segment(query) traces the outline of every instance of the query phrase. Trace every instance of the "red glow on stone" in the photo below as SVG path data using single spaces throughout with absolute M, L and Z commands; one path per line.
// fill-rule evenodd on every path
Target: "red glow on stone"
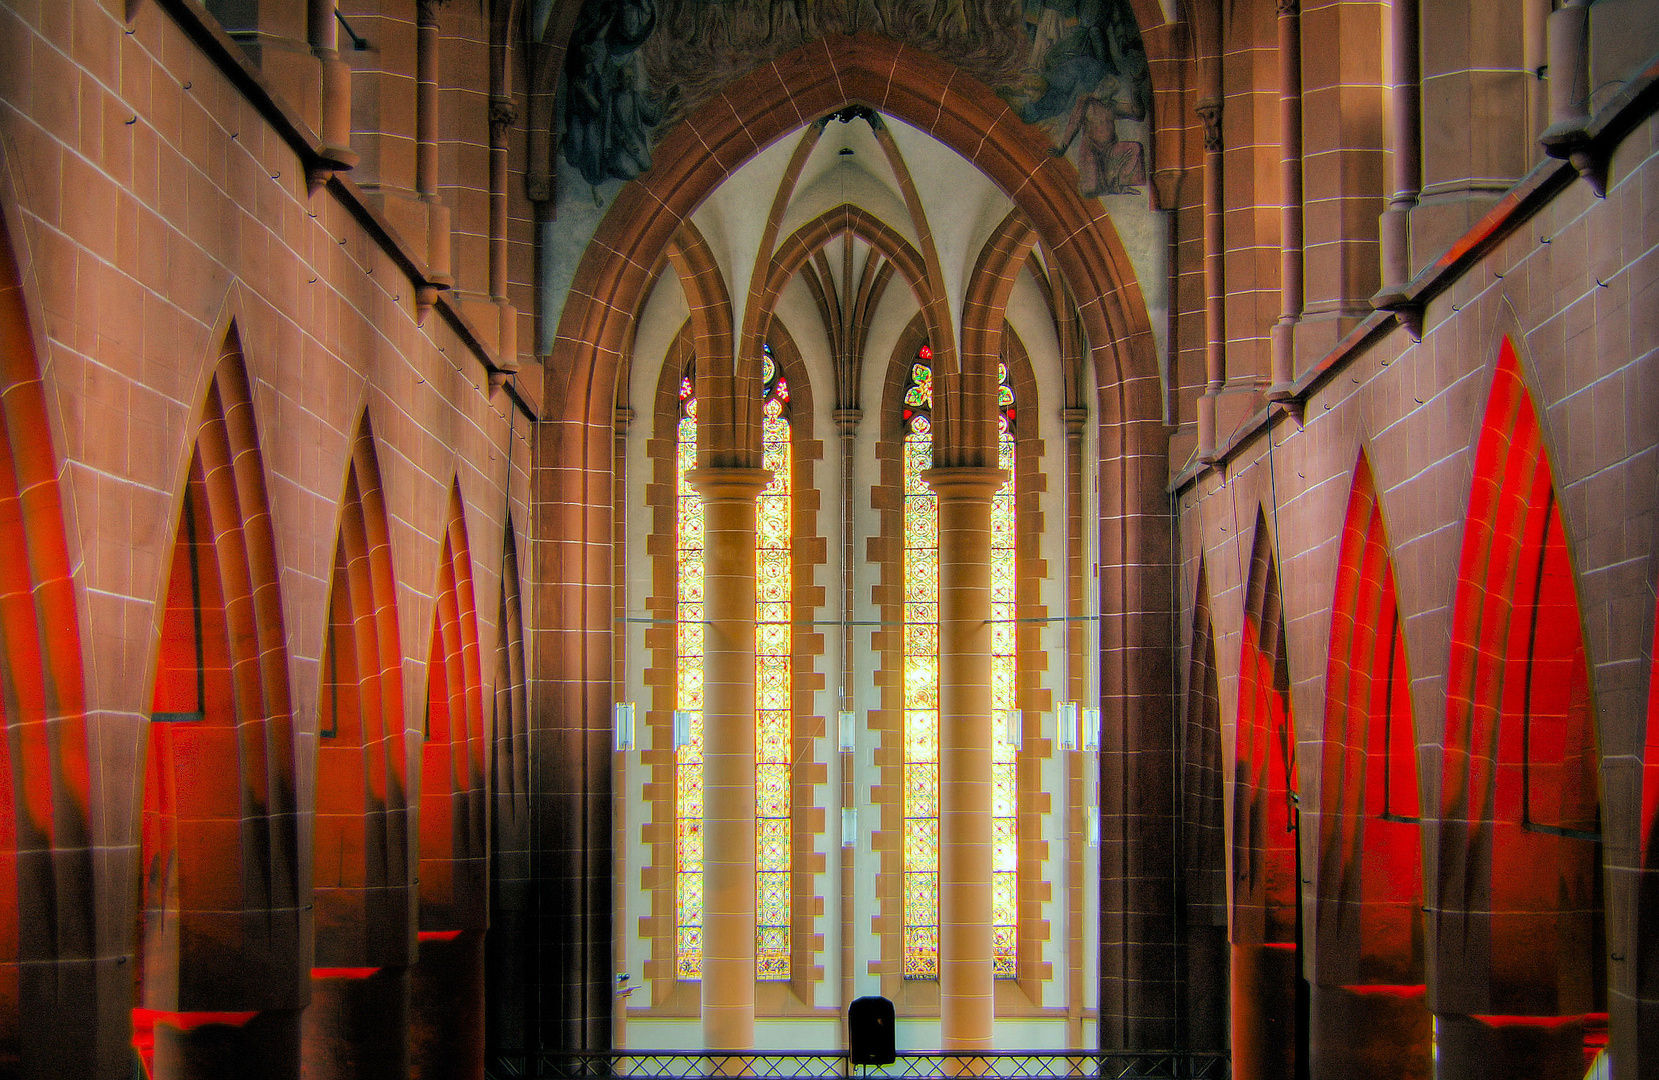
M 381 969 L 377 967 L 341 967 L 337 968 L 311 968 L 311 975 L 313 979 L 338 979 L 359 980 L 368 978 L 378 973 Z
M 419 941 L 453 941 L 463 932 L 459 930 L 450 930 L 448 931 L 419 931 L 417 937 Z
M 1395 984 L 1357 984 L 1341 987 L 1345 991 L 1359 996 L 1384 997 L 1403 999 L 1426 997 L 1426 985 L 1422 984 L 1411 985 Z
M 1586 1020 L 1582 1015 L 1557 1016 L 1474 1015 L 1472 1018 L 1481 1023 L 1494 1028 L 1511 1027 L 1531 1027 L 1543 1029 L 1554 1029 Z
M 165 1024 L 183 1032 L 189 1032 L 208 1025 L 220 1025 L 230 1027 L 242 1027 L 255 1016 L 258 1012 L 170 1012 L 139 1007 L 132 1010 L 133 1037 L 132 1044 L 142 1061 L 146 1077 L 154 1077 L 155 1030 L 156 1024 Z

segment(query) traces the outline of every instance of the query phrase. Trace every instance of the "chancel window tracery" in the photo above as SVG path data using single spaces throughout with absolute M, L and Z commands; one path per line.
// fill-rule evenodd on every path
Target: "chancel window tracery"
M 932 349 L 923 344 L 912 363 L 903 396 L 903 493 L 904 566 L 903 687 L 905 765 L 903 819 L 903 976 L 908 979 L 937 979 L 939 970 L 939 533 L 937 497 L 921 475 L 932 466 Z M 1015 403 L 1006 365 L 1001 365 L 999 392 L 999 464 L 1009 478 L 992 499 L 991 546 L 993 761 L 993 964 L 997 978 L 1013 978 L 1017 970 L 1017 774 L 1012 725 L 1017 724 L 1017 555 Z
M 756 972 L 760 980 L 787 980 L 791 977 L 790 954 L 792 823 L 792 521 L 790 389 L 768 345 L 763 347 L 762 414 L 763 466 L 773 475 L 758 499 L 756 519 L 755 778 L 756 844 Z M 677 669 L 676 828 L 677 979 L 700 979 L 703 902 L 703 585 L 703 504 L 685 476 L 696 464 L 697 407 L 694 375 L 689 366 L 679 385 L 680 416 L 677 432 Z

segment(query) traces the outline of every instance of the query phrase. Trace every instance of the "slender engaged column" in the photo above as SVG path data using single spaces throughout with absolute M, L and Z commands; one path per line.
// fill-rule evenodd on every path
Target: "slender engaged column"
M 1204 129 L 1203 219 L 1204 223 L 1203 279 L 1205 293 L 1206 393 L 1198 399 L 1199 459 L 1205 463 L 1214 462 L 1217 454 L 1217 399 L 1224 388 L 1226 379 L 1225 348 L 1225 313 L 1223 163 L 1221 123 L 1222 105 L 1220 96 L 1201 101 L 1196 108 Z
M 437 195 L 438 71 L 438 8 L 441 0 L 418 0 L 417 10 L 416 167 L 416 187 L 421 200 L 428 206 L 428 278 L 444 288 L 452 284 L 449 209 Z
M 1278 44 L 1281 73 L 1280 113 L 1281 141 L 1281 314 L 1272 331 L 1271 378 L 1268 400 L 1289 400 L 1295 376 L 1295 331 L 1302 314 L 1304 302 L 1303 197 L 1301 38 L 1299 0 L 1279 0 L 1277 11 Z
M 986 467 L 953 467 L 928 469 L 921 477 L 938 495 L 939 522 L 940 714 L 940 985 L 942 1049 L 950 1050 L 990 1050 L 994 1010 L 992 907 L 993 862 L 990 541 L 992 495 L 1007 480 L 1003 470 Z
M 1380 308 L 1394 308 L 1404 301 L 1404 291 L 1413 276 L 1410 236 L 1411 215 L 1418 202 L 1422 182 L 1421 163 L 1420 62 L 1417 0 L 1394 0 L 1389 10 L 1391 84 L 1389 149 L 1391 154 L 1391 196 L 1380 223 L 1380 252 L 1382 289 L 1373 302 Z
M 492 376 L 492 386 L 518 370 L 517 311 L 508 301 L 508 220 L 507 179 L 509 174 L 508 151 L 509 133 L 519 114 L 511 98 L 505 95 L 503 77 L 501 93 L 492 93 L 489 112 L 490 144 L 490 261 L 489 283 L 492 301 L 496 304 L 498 319 L 497 375 Z
M 746 1050 L 754 1046 L 755 918 L 755 539 L 757 498 L 771 477 L 769 470 L 737 467 L 699 467 L 687 473 L 687 480 L 702 496 L 704 520 L 704 681 L 703 746 L 704 836 L 701 1014 L 705 1050 Z
M 337 169 L 350 169 L 358 162 L 358 155 L 350 149 L 351 129 L 351 104 L 350 67 L 340 56 L 338 48 L 337 0 L 309 0 L 309 41 L 321 68 L 319 127 L 322 143 L 319 152 Z

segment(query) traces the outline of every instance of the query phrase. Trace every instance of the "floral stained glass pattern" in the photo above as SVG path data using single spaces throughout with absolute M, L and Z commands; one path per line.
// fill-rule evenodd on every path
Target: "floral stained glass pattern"
M 676 708 L 691 714 L 690 738 L 676 748 L 676 792 L 675 799 L 676 977 L 687 981 L 701 978 L 703 827 L 702 767 L 704 526 L 701 499 L 685 478 L 697 459 L 697 409 L 694 372 L 688 367 L 679 388 L 680 411 L 676 444 L 677 681 Z
M 774 476 L 757 503 L 756 596 L 756 966 L 759 980 L 790 979 L 790 917 L 792 701 L 791 451 L 788 386 L 766 345 L 763 354 L 763 464 Z M 681 980 L 700 979 L 703 910 L 702 765 L 704 529 L 702 502 L 684 477 L 696 463 L 696 405 L 693 374 L 688 370 L 680 386 L 680 419 L 677 434 L 677 708 L 691 713 L 690 740 L 676 750 L 676 975 Z
M 931 418 L 932 391 L 931 350 L 924 345 L 913 362 L 905 390 L 903 415 L 904 539 L 904 723 L 905 745 L 904 826 L 903 976 L 908 979 L 934 979 L 939 974 L 939 588 L 937 499 L 920 474 L 932 465 Z M 1000 371 L 999 464 L 1011 477 L 993 498 L 991 552 L 992 656 L 993 756 L 993 966 L 997 978 L 1014 977 L 1017 957 L 1017 793 L 1015 748 L 1003 716 L 1017 707 L 1017 609 L 1014 402 L 1005 366 Z
M 1014 398 L 1005 363 L 1000 365 L 999 466 L 1010 478 L 993 497 L 991 520 L 992 684 L 993 717 L 1003 718 L 1017 708 L 1017 539 L 1014 420 Z M 1015 748 L 1006 723 L 993 723 L 993 961 L 995 977 L 1010 978 L 1016 974 L 1017 906 L 1017 793 Z
M 791 439 L 788 386 L 767 345 L 763 346 L 762 465 L 773 474 L 757 505 L 756 626 L 756 822 L 757 826 L 756 977 L 761 980 L 790 979 L 790 913 L 792 709 Z
M 924 344 L 911 368 L 904 395 L 903 487 L 903 696 L 905 757 L 903 807 L 903 978 L 936 979 L 939 973 L 939 644 L 938 499 L 920 475 L 932 466 L 931 407 L 932 403 L 931 350 Z

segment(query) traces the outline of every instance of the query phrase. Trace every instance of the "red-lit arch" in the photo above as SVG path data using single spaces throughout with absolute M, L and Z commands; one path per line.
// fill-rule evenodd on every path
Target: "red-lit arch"
M 482 928 L 482 901 L 486 891 L 484 857 L 483 694 L 470 552 L 458 489 L 453 492 L 440 553 L 428 674 L 427 713 L 422 751 L 420 851 L 420 927 L 424 931 Z
M 64 532 L 57 468 L 37 353 L 9 231 L 0 220 L 0 553 L 0 753 L 0 1074 L 27 1060 L 47 1074 L 78 1075 L 92 1072 L 96 1010 L 93 1000 L 94 912 L 92 859 L 88 831 L 90 781 L 79 619 Z M 49 891 L 55 902 L 19 904 L 23 884 L 38 894 Z M 82 979 L 66 974 L 77 966 L 87 972 Z
M 1276 563 L 1264 516 L 1258 513 L 1245 597 L 1233 793 L 1232 999 L 1234 1075 L 1243 1080 L 1293 1075 L 1306 1038 L 1298 1005 L 1297 983 L 1301 976 L 1301 945 L 1296 751 L 1282 605 Z
M 1641 831 L 1641 874 L 1638 897 L 1636 994 L 1638 1000 L 1636 1029 L 1641 1058 L 1649 1061 L 1659 1059 L 1659 611 L 1655 611 L 1650 667 L 1644 755 Z
M 1360 454 L 1343 529 L 1336 576 L 1327 677 L 1320 802 L 1317 968 L 1312 1006 L 1316 1027 L 1334 1036 L 1312 1040 L 1320 1073 L 1426 1078 L 1429 1070 L 1430 1018 L 1426 1008 L 1423 951 L 1421 836 L 1415 737 L 1403 630 L 1381 511 L 1369 462 Z
M 147 742 L 141 842 L 140 995 L 134 1014 L 135 1042 L 154 1059 L 157 1075 L 202 1075 L 241 1058 L 298 1069 L 298 1009 L 305 999 L 305 975 L 300 966 L 303 914 L 298 900 L 293 737 L 288 688 L 287 649 L 264 472 L 248 381 L 234 325 L 224 343 L 209 389 L 188 468 L 159 627 L 159 651 Z
M 1195 588 L 1182 740 L 1181 807 L 1182 906 L 1176 914 L 1182 922 L 1185 1033 L 1184 1045 L 1196 1050 L 1223 1053 L 1228 1049 L 1229 960 L 1227 947 L 1228 897 L 1226 870 L 1225 806 L 1220 694 L 1207 573 L 1201 560 Z
M 313 860 L 315 954 L 311 974 L 311 1002 L 302 1022 L 302 1073 L 314 1079 L 406 1077 L 408 1069 L 408 965 L 414 960 L 415 900 L 412 816 L 408 795 L 402 655 L 386 504 L 371 427 L 366 416 L 349 451 L 322 655 L 318 704 Z
M 1452 621 L 1439 835 L 1438 920 L 1439 979 L 1434 989 L 1438 1056 L 1450 1065 L 1521 1063 L 1542 1077 L 1583 1075 L 1582 1016 L 1605 1013 L 1606 980 L 1600 909 L 1598 759 L 1587 667 L 1571 562 L 1539 422 L 1512 343 L 1506 337 L 1500 349 L 1491 395 L 1478 441 Z
M 468 536 L 458 487 L 452 488 L 437 570 L 421 756 L 419 854 L 419 956 L 411 975 L 411 1074 L 482 1079 L 483 1047 L 483 933 L 487 922 L 486 789 L 484 770 L 484 694 L 480 673 L 480 651 Z
M 372 432 L 366 418 L 351 448 L 334 565 L 318 705 L 318 760 L 314 850 L 315 968 L 372 968 L 407 965 L 411 957 L 413 901 L 401 644 L 385 499 Z

